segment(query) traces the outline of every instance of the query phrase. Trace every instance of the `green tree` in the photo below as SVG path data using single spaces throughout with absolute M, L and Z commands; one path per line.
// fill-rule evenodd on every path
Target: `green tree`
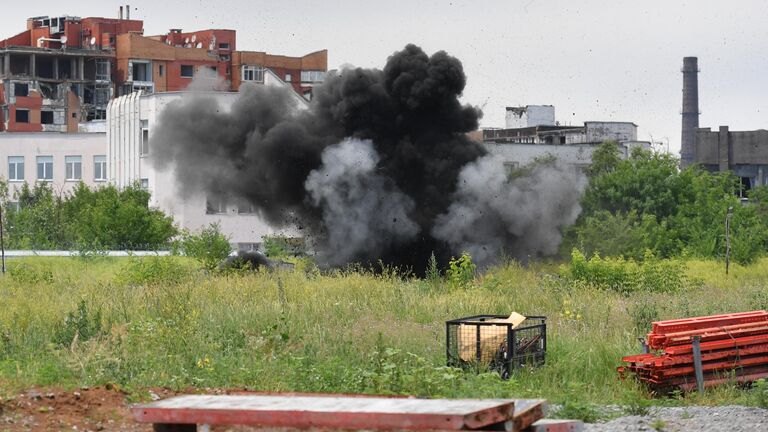
M 725 251 L 724 222 L 729 206 L 734 209 L 731 223 L 732 255 L 736 262 L 749 263 L 765 251 L 768 221 L 759 214 L 764 209 L 757 205 L 742 206 L 736 195 L 739 180 L 731 173 L 709 173 L 695 166 L 682 171 L 678 170 L 678 160 L 670 155 L 635 149 L 628 159 L 616 162 L 610 159 L 608 145 L 604 143 L 590 172 L 593 176 L 583 199 L 583 212 L 577 224 L 568 232 L 566 245 L 581 248 L 589 254 L 596 252 L 606 255 L 618 255 L 640 259 L 644 250 L 649 248 L 657 257 L 669 257 L 685 254 L 704 257 L 722 257 Z
M 159 210 L 148 207 L 150 193 L 136 185 L 120 189 L 111 185 L 92 190 L 81 182 L 64 203 L 64 211 L 75 245 L 81 247 L 112 249 L 156 249 L 167 246 L 169 240 L 178 233 L 171 218 Z

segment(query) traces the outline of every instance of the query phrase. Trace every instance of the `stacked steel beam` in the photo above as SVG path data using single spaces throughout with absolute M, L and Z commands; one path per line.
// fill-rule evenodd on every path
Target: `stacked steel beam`
M 693 337 L 700 337 L 701 365 L 705 387 L 731 382 L 750 382 L 768 376 L 768 311 L 757 311 L 654 322 L 651 331 L 647 336 L 646 343 L 651 353 L 623 357 L 622 361 L 628 364 L 617 368 L 621 377 L 633 374 L 652 389 L 661 392 L 676 389 L 688 391 L 696 388 Z

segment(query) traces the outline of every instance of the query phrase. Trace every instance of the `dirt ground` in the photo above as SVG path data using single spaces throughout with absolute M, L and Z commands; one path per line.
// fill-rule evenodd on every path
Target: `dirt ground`
M 67 392 L 54 388 L 36 388 L 9 398 L 0 400 L 0 431 L 56 431 L 60 430 L 95 431 L 152 431 L 151 426 L 141 425 L 132 421 L 127 400 L 127 394 L 110 386 L 105 387 L 83 388 Z
M 129 431 L 152 432 L 152 425 L 136 423 L 132 418 L 129 407 L 136 398 L 121 390 L 112 386 L 85 388 L 75 390 L 65 391 L 59 388 L 35 388 L 8 398 L 0 398 L 0 432 L 33 431 Z M 181 393 L 161 388 L 149 389 L 143 396 L 144 400 L 163 399 L 182 393 L 231 394 L 246 394 L 251 393 L 243 390 L 205 389 L 192 389 Z M 245 431 L 251 428 L 225 428 L 211 428 L 215 431 Z

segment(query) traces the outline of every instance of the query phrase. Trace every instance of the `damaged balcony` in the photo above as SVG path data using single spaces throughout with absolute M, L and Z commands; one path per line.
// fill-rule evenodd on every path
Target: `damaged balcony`
M 19 104 L 19 109 L 28 109 L 31 113 L 29 123 L 39 123 L 42 131 L 71 131 L 77 128 L 77 123 L 94 120 L 105 119 L 107 105 L 113 94 L 111 74 L 113 53 L 89 50 L 72 50 L 68 51 L 22 47 L 10 47 L 0 50 L 0 76 L 6 97 L 4 102 L 6 106 Z

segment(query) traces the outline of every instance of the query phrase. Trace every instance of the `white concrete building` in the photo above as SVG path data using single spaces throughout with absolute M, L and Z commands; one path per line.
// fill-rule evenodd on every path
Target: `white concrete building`
M 503 143 L 483 142 L 484 148 L 501 159 L 508 170 L 512 170 L 524 166 L 542 158 L 553 157 L 566 164 L 574 166 L 580 169 L 585 169 L 591 164 L 593 152 L 599 147 L 595 144 L 549 145 L 544 145 L 517 143 Z M 637 142 L 618 144 L 619 154 L 622 159 L 626 159 L 631 153 L 633 148 L 639 146 L 645 148 L 647 143 Z
M 637 125 L 632 122 L 604 121 L 588 121 L 584 123 L 585 125 L 585 142 L 601 142 L 609 140 L 620 142 L 626 142 L 637 141 Z
M 551 105 L 529 105 L 518 107 L 506 107 L 506 128 L 522 128 L 540 126 L 552 126 L 556 125 L 555 118 L 555 108 Z
M 0 133 L 0 156 L 2 160 L 0 167 L 0 178 L 8 180 L 10 200 L 14 201 L 13 195 L 25 182 L 30 185 L 40 181 L 49 182 L 54 192 L 63 196 L 81 181 L 91 187 L 107 184 L 107 175 L 106 134 L 102 132 L 82 133 L 34 132 L 14 132 L 12 133 Z
M 291 232 L 270 227 L 249 206 L 226 202 L 219 197 L 207 197 L 203 194 L 182 193 L 173 172 L 156 170 L 152 164 L 152 150 L 150 146 L 150 137 L 157 126 L 160 114 L 167 105 L 182 98 L 199 96 L 202 92 L 170 92 L 146 94 L 138 92 L 111 100 L 107 110 L 107 143 L 108 179 L 119 187 L 137 183 L 151 192 L 150 204 L 172 215 L 180 227 L 194 232 L 213 223 L 218 223 L 223 233 L 229 236 L 232 243 L 240 249 L 252 249 L 262 242 L 263 236 L 278 234 L 292 235 Z M 230 109 L 240 94 L 229 92 L 204 92 L 206 97 L 214 97 L 224 111 Z M 270 71 L 266 70 L 265 85 L 289 86 Z M 305 108 L 309 103 L 297 93 L 291 92 L 298 107 Z

